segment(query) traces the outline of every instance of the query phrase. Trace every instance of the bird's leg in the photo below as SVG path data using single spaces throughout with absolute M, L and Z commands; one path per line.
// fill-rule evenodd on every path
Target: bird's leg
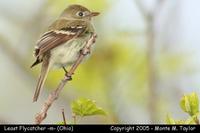
M 65 76 L 69 79 L 67 80 L 72 80 L 72 77 L 68 75 L 68 72 L 64 66 L 62 67 L 65 72 Z

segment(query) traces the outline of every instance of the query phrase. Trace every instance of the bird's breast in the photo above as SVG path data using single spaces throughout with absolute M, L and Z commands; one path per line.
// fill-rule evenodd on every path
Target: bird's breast
M 75 40 L 70 40 L 70 41 L 63 44 L 51 50 L 51 61 L 53 62 L 53 66 L 56 67 L 60 67 L 72 65 L 77 59 L 79 57 L 80 51 L 84 46 L 86 40 L 84 39 L 73 39 Z

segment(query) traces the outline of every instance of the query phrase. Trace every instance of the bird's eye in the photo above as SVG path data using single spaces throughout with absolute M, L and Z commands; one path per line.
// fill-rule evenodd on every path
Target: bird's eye
M 83 15 L 84 17 L 84 13 L 82 12 L 78 12 L 78 16 L 82 17 Z

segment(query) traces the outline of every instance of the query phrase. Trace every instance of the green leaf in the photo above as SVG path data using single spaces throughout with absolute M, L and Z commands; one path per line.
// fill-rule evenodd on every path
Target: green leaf
M 180 105 L 183 111 L 187 113 L 191 116 L 196 115 L 199 111 L 199 102 L 198 97 L 196 93 L 191 93 L 191 94 L 183 96 L 180 102 Z
M 166 119 L 166 123 L 169 124 L 176 124 L 175 120 L 168 114 L 167 113 Z
M 75 101 L 71 104 L 71 107 L 74 114 L 82 117 L 86 116 L 99 115 L 106 115 L 106 112 L 101 108 L 96 106 L 95 102 L 89 99 L 82 98 L 80 99 L 79 99 Z

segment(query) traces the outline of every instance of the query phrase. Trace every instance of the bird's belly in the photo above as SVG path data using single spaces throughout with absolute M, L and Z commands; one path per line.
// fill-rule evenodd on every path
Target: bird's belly
M 69 42 L 61 45 L 57 47 L 51 51 L 51 57 L 53 61 L 53 66 L 56 67 L 60 67 L 72 65 L 77 59 L 80 53 L 80 51 L 84 46 L 84 41 L 73 40 Z

